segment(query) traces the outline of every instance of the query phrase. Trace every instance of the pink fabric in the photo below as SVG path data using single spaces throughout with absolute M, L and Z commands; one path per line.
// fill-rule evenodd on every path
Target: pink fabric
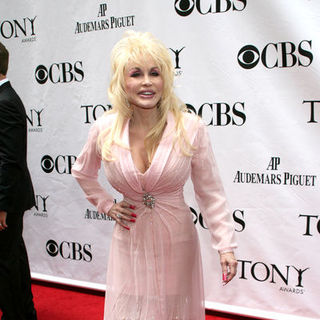
M 229 250 L 236 247 L 234 227 L 230 212 L 226 209 L 226 200 L 205 126 L 193 115 L 185 114 L 184 118 L 186 131 L 195 149 L 193 157 L 182 156 L 177 144 L 173 148 L 174 129 L 175 125 L 173 115 L 169 113 L 166 128 L 149 169 L 143 174 L 136 169 L 129 149 L 118 146 L 113 146 L 113 154 L 117 160 L 110 162 L 103 162 L 107 178 L 112 186 L 123 194 L 125 200 L 136 207 L 137 221 L 130 224 L 130 231 L 124 229 L 116 223 L 113 233 L 107 273 L 107 289 L 104 320 L 205 320 L 203 283 L 199 241 L 189 208 L 184 201 L 183 187 L 190 174 L 193 182 L 197 201 L 211 233 L 213 247 L 219 250 Z M 96 140 L 100 131 L 108 127 L 115 117 L 115 114 L 99 118 L 91 129 L 88 140 L 73 168 L 73 173 L 89 199 L 100 211 L 108 212 L 113 203 L 112 198 L 99 184 L 96 179 L 101 160 L 96 150 Z M 141 200 L 146 192 L 152 194 L 156 200 L 154 209 L 146 207 Z M 129 147 L 128 121 L 124 127 L 122 141 Z

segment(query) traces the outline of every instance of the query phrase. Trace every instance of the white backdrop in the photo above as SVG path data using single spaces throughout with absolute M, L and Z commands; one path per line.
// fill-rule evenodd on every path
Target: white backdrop
M 47 280 L 100 289 L 104 289 L 108 250 L 113 223 L 88 203 L 70 173 L 71 166 L 86 140 L 90 126 L 110 105 L 106 93 L 109 80 L 109 56 L 111 49 L 126 30 L 150 31 L 163 41 L 168 48 L 176 67 L 176 91 L 192 112 L 201 115 L 207 124 L 235 223 L 239 246 L 236 253 L 239 261 L 239 271 L 236 279 L 223 288 L 217 253 L 210 248 L 209 237 L 194 199 L 191 182 L 187 186 L 185 192 L 200 235 L 203 255 L 207 308 L 275 319 L 320 318 L 318 305 L 319 301 L 320 271 L 318 249 L 320 230 L 319 170 L 320 96 L 319 92 L 320 52 L 320 3 L 315 0 L 179 0 L 163 1 L 85 0 L 53 1 L 12 0 L 0 2 L 0 39 L 11 53 L 8 77 L 24 102 L 28 118 L 29 138 L 28 160 L 36 191 L 37 207 L 25 213 L 25 235 L 33 277 Z M 114 191 L 110 190 L 116 199 L 122 199 Z M 109 188 L 102 174 L 101 181 Z

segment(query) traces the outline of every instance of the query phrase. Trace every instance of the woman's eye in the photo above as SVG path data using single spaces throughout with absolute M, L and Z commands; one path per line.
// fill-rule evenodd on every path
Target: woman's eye
M 132 77 L 137 77 L 141 74 L 139 72 L 135 72 L 130 75 Z
M 150 74 L 153 76 L 159 76 L 159 73 L 155 71 Z

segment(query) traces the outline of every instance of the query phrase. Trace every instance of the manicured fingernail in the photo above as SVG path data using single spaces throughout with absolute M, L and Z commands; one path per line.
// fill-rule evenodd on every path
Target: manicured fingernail
M 222 278 L 222 279 L 224 282 L 227 281 L 227 274 L 223 273 Z
M 130 205 L 130 209 L 135 209 L 135 206 L 134 205 Z
M 135 222 L 137 220 L 133 219 L 130 219 L 130 222 Z
M 128 230 L 130 230 L 130 228 L 126 226 L 123 227 L 126 228 Z
M 131 213 L 131 216 L 136 218 L 138 216 L 134 213 Z

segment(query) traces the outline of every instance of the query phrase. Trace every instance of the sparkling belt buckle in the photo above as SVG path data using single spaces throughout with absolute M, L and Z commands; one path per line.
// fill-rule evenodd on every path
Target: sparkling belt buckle
M 143 196 L 143 201 L 144 205 L 145 205 L 150 208 L 151 208 L 151 209 L 155 207 L 155 198 L 150 194 L 149 193 L 145 193 Z

